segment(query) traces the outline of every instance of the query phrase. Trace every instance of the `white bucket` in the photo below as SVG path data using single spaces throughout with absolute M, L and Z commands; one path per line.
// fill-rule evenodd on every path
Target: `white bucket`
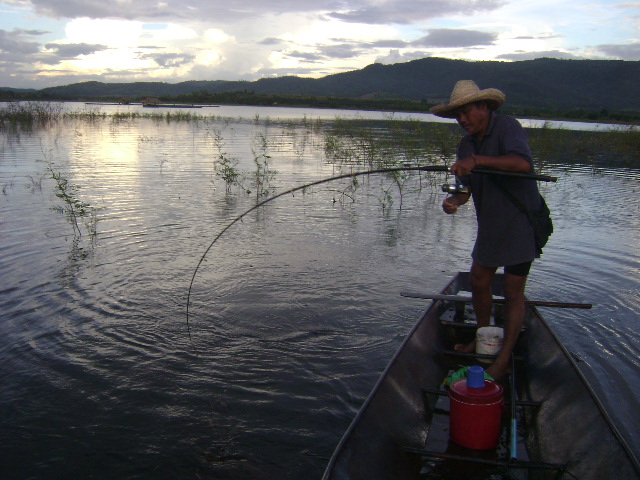
M 493 355 L 498 354 L 502 347 L 504 335 L 504 331 L 503 328 L 492 326 L 479 328 L 477 331 L 476 338 L 476 354 L 486 354 Z M 492 361 L 483 359 L 479 361 L 490 362 Z

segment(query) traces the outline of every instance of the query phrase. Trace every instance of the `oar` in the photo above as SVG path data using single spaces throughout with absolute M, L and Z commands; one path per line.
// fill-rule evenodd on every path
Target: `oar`
M 472 301 L 472 297 L 456 295 L 432 294 L 425 294 L 406 292 L 401 292 L 401 296 L 409 298 L 414 298 L 434 300 L 439 300 L 459 302 L 463 302 L 467 303 Z M 525 300 L 525 304 L 535 306 L 559 308 L 591 309 L 593 304 L 556 302 L 547 301 Z M 505 298 L 493 298 L 493 303 L 505 303 Z

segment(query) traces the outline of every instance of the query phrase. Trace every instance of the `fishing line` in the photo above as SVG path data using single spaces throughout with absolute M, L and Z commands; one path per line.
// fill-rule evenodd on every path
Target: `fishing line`
M 405 171 L 449 172 L 450 167 L 442 165 L 427 165 L 425 166 L 407 166 L 354 172 L 326 178 L 301 185 L 287 190 L 272 196 L 256 204 L 235 218 L 228 224 L 215 236 L 200 258 L 193 273 L 189 286 L 186 305 L 186 322 L 189 341 L 193 344 L 190 330 L 189 319 L 189 310 L 191 294 L 195 279 L 200 267 L 204 261 L 207 255 L 217 241 L 221 238 L 224 233 L 250 213 L 272 201 L 286 195 L 292 194 L 298 191 L 322 184 L 342 179 L 368 175 L 400 172 Z M 504 176 L 521 177 L 535 180 L 555 182 L 557 178 L 544 175 L 532 175 L 513 172 L 479 169 L 474 169 L 473 173 L 494 174 Z

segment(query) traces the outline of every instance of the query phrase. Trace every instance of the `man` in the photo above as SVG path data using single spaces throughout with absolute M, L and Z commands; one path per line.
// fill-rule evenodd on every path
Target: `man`
M 456 161 L 450 171 L 469 187 L 469 193 L 457 193 L 443 200 L 443 210 L 448 214 L 453 214 L 472 197 L 476 211 L 477 225 L 477 237 L 472 254 L 471 283 L 473 303 L 477 318 L 478 328 L 489 325 L 492 302 L 491 282 L 498 267 L 504 267 L 505 325 L 503 346 L 495 361 L 486 371 L 494 380 L 504 377 L 510 365 L 510 358 L 523 325 L 525 314 L 524 292 L 527 278 L 532 262 L 541 252 L 535 245 L 533 229 L 526 215 L 516 207 L 504 190 L 507 190 L 529 209 L 540 208 L 541 200 L 536 181 L 525 178 L 473 173 L 476 167 L 504 171 L 534 174 L 532 159 L 525 131 L 516 119 L 494 112 L 505 102 L 505 95 L 497 89 L 481 90 L 472 80 L 462 80 L 455 85 L 449 104 L 433 107 L 430 112 L 443 118 L 455 118 L 467 134 L 459 144 Z M 476 345 L 473 341 L 470 345 L 455 347 L 465 351 L 473 351 Z

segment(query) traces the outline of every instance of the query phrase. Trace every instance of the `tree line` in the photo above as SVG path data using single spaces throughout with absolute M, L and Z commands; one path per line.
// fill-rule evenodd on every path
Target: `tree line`
M 162 103 L 193 105 L 230 105 L 308 107 L 316 108 L 369 110 L 393 112 L 406 112 L 427 113 L 435 103 L 423 99 L 419 101 L 389 97 L 356 98 L 336 96 L 293 95 L 256 93 L 251 90 L 238 90 L 213 93 L 205 91 L 199 91 L 171 96 L 159 96 Z M 640 112 L 632 111 L 617 111 L 604 108 L 592 110 L 584 108 L 558 109 L 523 106 L 511 106 L 507 104 L 501 108 L 501 112 L 525 118 L 556 119 L 603 122 L 640 123 Z M 0 102 L 25 101 L 89 101 L 119 102 L 111 96 L 83 98 L 83 96 L 59 95 L 37 90 L 24 90 L 0 89 Z M 136 96 L 127 99 L 133 103 L 141 101 L 144 96 Z

